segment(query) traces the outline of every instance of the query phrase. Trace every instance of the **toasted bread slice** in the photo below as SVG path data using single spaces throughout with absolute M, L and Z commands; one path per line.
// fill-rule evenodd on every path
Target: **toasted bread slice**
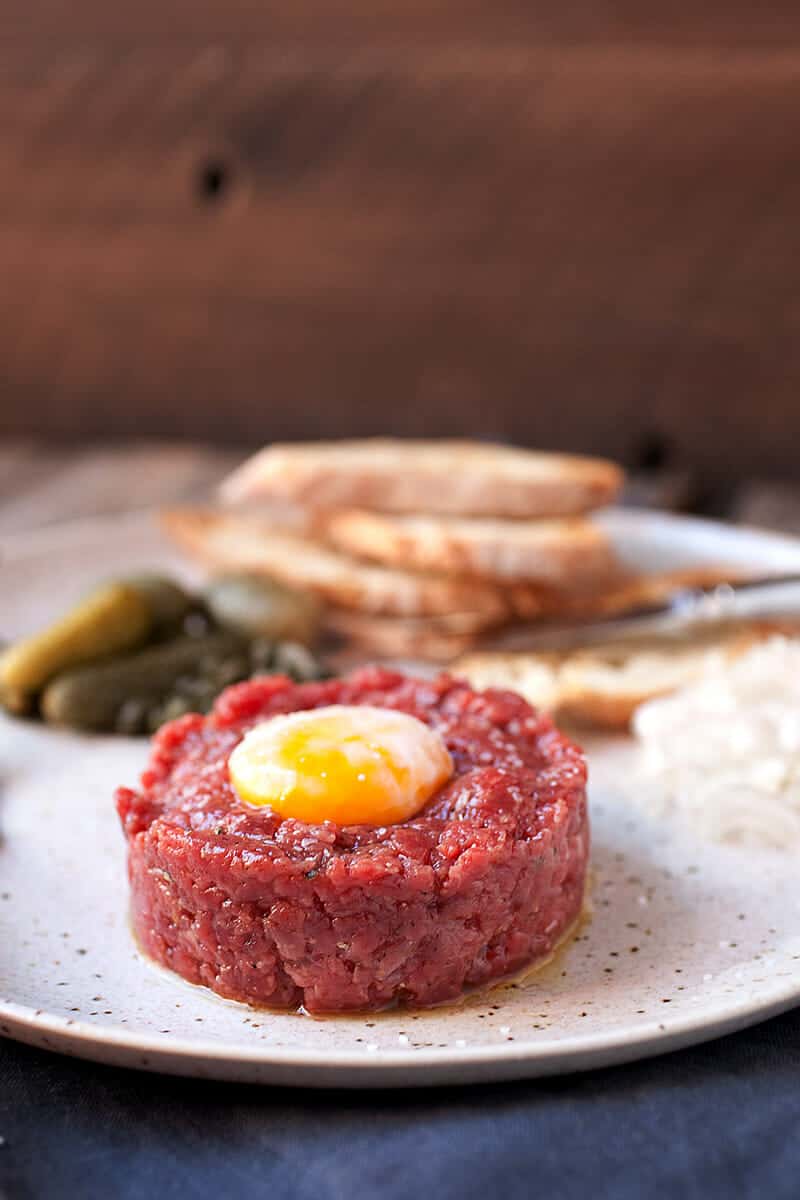
M 731 661 L 761 638 L 756 634 L 735 633 L 705 642 L 693 642 L 668 648 L 654 646 L 633 651 L 623 646 L 587 651 L 570 656 L 563 664 L 559 674 L 560 698 L 558 710 L 560 716 L 603 728 L 626 730 L 636 709 L 645 701 L 671 693 Z
M 571 615 L 623 615 L 641 608 L 665 604 L 676 593 L 686 589 L 709 589 L 725 583 L 733 583 L 745 578 L 746 573 L 742 568 L 721 563 L 711 563 L 661 572 L 629 575 L 596 592 L 575 593 L 565 598 L 567 610 Z
M 323 624 L 325 630 L 343 640 L 355 651 L 380 658 L 415 660 L 446 663 L 475 646 L 479 632 L 459 628 L 457 623 L 431 618 L 397 618 L 371 615 L 338 609 L 328 609 Z
M 635 574 L 619 570 L 616 578 L 612 577 L 595 585 L 570 590 L 554 588 L 538 584 L 510 583 L 505 590 L 505 597 L 516 618 L 523 621 L 547 619 L 554 620 L 598 619 L 605 617 L 622 617 L 640 610 L 665 605 L 677 593 L 686 589 L 711 588 L 724 583 L 732 583 L 745 578 L 746 573 L 741 568 L 722 564 L 710 564 L 660 572 Z
M 617 567 L 610 541 L 600 526 L 583 517 L 540 521 L 444 516 L 380 514 L 362 510 L 346 510 L 329 514 L 323 520 L 322 529 L 327 539 L 345 552 L 388 565 L 420 570 L 436 570 L 503 580 L 541 583 L 571 590 L 605 583 Z
M 773 635 L 774 625 L 765 622 L 746 627 L 722 628 L 674 645 L 655 640 L 610 644 L 565 655 L 525 653 L 474 653 L 454 663 L 453 672 L 465 675 L 476 687 L 506 687 L 525 696 L 533 705 L 559 717 L 596 727 L 617 730 L 626 730 L 637 707 L 643 702 L 675 691 L 739 656 L 756 643 Z
M 519 517 L 559 517 L 582 513 L 612 501 L 622 485 L 622 471 L 606 460 L 532 451 L 492 444 L 456 440 L 426 441 L 366 439 L 362 440 L 276 445 L 263 449 L 234 472 L 222 485 L 221 494 L 226 503 L 238 503 L 262 497 L 296 503 L 320 512 L 351 507 L 390 512 Z
M 472 621 L 474 628 L 486 628 L 503 620 L 508 611 L 500 590 L 489 583 L 388 569 L 360 563 L 304 537 L 276 529 L 253 518 L 198 509 L 183 509 L 164 513 L 163 524 L 170 537 L 213 569 L 246 571 L 267 574 L 291 586 L 308 589 L 332 605 L 367 613 L 401 616 L 431 616 L 460 614 L 463 621 Z
M 560 672 L 564 657 L 556 653 L 524 653 L 485 651 L 477 651 L 455 661 L 450 668 L 454 674 L 465 677 L 473 686 L 480 689 L 493 688 L 514 691 L 525 697 L 535 708 L 554 714 L 558 712 L 561 699 Z

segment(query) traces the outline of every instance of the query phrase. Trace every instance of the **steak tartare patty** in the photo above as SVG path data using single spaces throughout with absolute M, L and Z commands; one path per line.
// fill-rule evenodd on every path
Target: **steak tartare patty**
M 495 690 L 475 692 L 464 682 L 445 675 L 426 681 L 378 668 L 365 668 L 341 679 L 297 685 L 282 677 L 265 677 L 227 689 L 209 717 L 190 715 L 164 726 L 157 734 L 139 792 L 120 787 L 115 798 L 128 843 L 133 927 L 142 948 L 159 963 L 223 996 L 259 1005 L 327 1012 L 380 1009 L 399 1002 L 418 1007 L 445 1002 L 547 957 L 580 915 L 589 849 L 585 761 L 579 749 L 517 694 Z M 229 781 L 227 758 L 249 729 L 272 716 L 330 705 L 369 705 L 397 709 L 421 719 L 441 736 L 454 762 L 453 776 L 412 819 L 384 827 L 310 824 L 243 803 Z

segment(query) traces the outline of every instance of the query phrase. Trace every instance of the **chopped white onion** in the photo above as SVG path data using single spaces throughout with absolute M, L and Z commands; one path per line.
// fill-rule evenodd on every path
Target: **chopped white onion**
M 642 747 L 644 767 L 658 786 L 648 802 L 655 812 L 684 817 L 700 835 L 720 841 L 800 850 L 800 640 L 776 637 L 753 648 L 732 663 L 716 666 L 700 681 L 666 697 L 643 704 L 634 715 L 633 730 Z

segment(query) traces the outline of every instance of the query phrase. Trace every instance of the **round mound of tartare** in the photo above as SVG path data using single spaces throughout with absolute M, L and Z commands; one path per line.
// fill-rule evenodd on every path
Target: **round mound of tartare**
M 579 917 L 583 901 L 589 847 L 585 762 L 580 750 L 516 694 L 492 690 L 479 693 L 448 675 L 428 681 L 369 667 L 341 679 L 297 685 L 282 677 L 265 677 L 227 689 L 209 717 L 187 716 L 160 729 L 138 791 L 120 787 L 115 798 L 128 843 L 133 929 L 143 951 L 188 980 L 249 1004 L 324 1012 L 380 1009 L 399 1002 L 414 1006 L 439 1004 L 547 958 Z M 453 773 L 414 816 L 383 825 L 312 823 L 246 803 L 232 785 L 228 759 L 250 730 L 276 716 L 334 705 L 386 708 L 412 715 L 438 734 L 450 755 Z

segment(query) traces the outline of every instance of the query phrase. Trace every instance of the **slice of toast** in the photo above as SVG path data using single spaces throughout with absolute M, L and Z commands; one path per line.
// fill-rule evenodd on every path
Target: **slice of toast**
M 723 563 L 708 563 L 659 572 L 631 574 L 594 593 L 575 593 L 567 598 L 567 609 L 571 615 L 604 616 L 622 615 L 645 607 L 662 605 L 681 590 L 708 589 L 742 580 L 748 575 L 742 567 Z
M 567 658 L 559 673 L 560 700 L 558 715 L 598 727 L 623 730 L 627 729 L 635 711 L 645 701 L 671 693 L 733 660 L 760 639 L 758 635 L 739 632 L 706 641 L 693 641 L 674 647 L 643 647 L 631 653 L 629 648 L 612 646 L 575 654 Z
M 520 692 L 534 705 L 559 717 L 595 727 L 613 730 L 626 730 L 637 707 L 646 701 L 675 691 L 738 657 L 757 642 L 774 635 L 776 624 L 764 622 L 745 627 L 721 628 L 673 645 L 653 639 L 636 643 L 610 644 L 563 655 L 552 653 L 474 653 L 454 663 L 452 672 L 463 675 L 476 687 L 501 687 Z
M 719 563 L 702 565 L 651 573 L 627 573 L 620 569 L 617 576 L 580 589 L 566 590 L 537 584 L 511 583 L 505 588 L 505 597 L 516 618 L 523 621 L 553 620 L 592 620 L 607 617 L 621 617 L 641 610 L 665 605 L 682 590 L 709 589 L 725 583 L 734 583 L 747 577 L 742 568 Z
M 506 619 L 509 611 L 500 589 L 488 583 L 365 565 L 300 535 L 276 530 L 254 518 L 199 509 L 182 509 L 163 513 L 164 529 L 178 544 L 213 569 L 263 573 L 289 585 L 311 591 L 334 606 L 366 613 L 400 616 L 457 616 L 477 629 L 487 628 Z
M 528 518 L 568 516 L 582 513 L 613 501 L 622 486 L 622 470 L 607 460 L 533 451 L 499 445 L 459 440 L 426 441 L 366 439 L 268 446 L 238 468 L 221 486 L 223 501 L 234 504 L 261 498 L 293 502 L 320 512 L 352 507 L 399 513 L 424 513 Z
M 466 678 L 472 686 L 478 689 L 497 688 L 516 692 L 525 697 L 535 708 L 554 715 L 558 713 L 561 699 L 560 672 L 564 657 L 556 653 L 511 653 L 488 651 L 477 651 L 455 661 L 450 668 L 453 674 Z
M 505 581 L 532 582 L 569 590 L 605 585 L 617 567 L 610 540 L 599 525 L 583 517 L 534 521 L 446 516 L 376 514 L 365 510 L 345 510 L 331 513 L 321 521 L 322 532 L 331 543 L 348 553 L 388 565 L 419 570 L 434 570 L 487 577 Z
M 447 663 L 474 647 L 480 635 L 474 630 L 459 628 L 457 622 L 432 618 L 411 618 L 401 619 L 328 608 L 323 623 L 325 631 L 344 641 L 351 650 L 381 659 L 398 659 L 440 663 Z

